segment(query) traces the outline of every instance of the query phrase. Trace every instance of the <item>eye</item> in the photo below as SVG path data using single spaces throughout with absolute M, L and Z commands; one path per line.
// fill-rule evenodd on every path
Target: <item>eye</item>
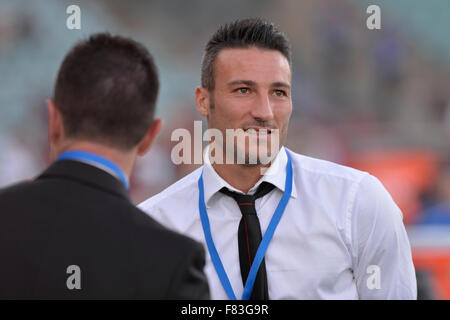
M 237 88 L 235 91 L 242 94 L 246 94 L 250 92 L 250 89 L 246 87 L 239 87 L 241 88 Z
M 283 90 L 278 89 L 274 90 L 274 95 L 279 97 L 286 96 L 287 96 L 287 93 Z

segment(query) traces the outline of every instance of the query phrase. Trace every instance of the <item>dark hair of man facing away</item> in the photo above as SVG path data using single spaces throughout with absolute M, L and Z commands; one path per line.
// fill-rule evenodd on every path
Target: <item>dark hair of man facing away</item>
M 231 23 L 222 25 L 212 36 L 206 45 L 202 62 L 201 73 L 201 85 L 210 91 L 214 90 L 214 63 L 220 51 L 229 48 L 240 48 L 245 49 L 253 46 L 262 49 L 275 50 L 280 52 L 284 55 L 290 64 L 291 62 L 291 50 L 289 41 L 285 35 L 281 32 L 271 23 L 260 18 L 252 18 L 250 19 L 235 20 Z
M 133 40 L 106 34 L 97 34 L 75 46 L 65 57 L 58 74 L 54 91 L 54 102 L 63 115 L 64 126 L 67 135 L 74 138 L 85 138 L 98 141 L 127 151 L 142 139 L 153 119 L 159 86 L 157 69 L 151 56 L 145 47 Z
M 128 194 L 126 176 L 130 176 L 137 156 L 147 152 L 161 127 L 161 120 L 154 117 L 159 84 L 156 67 L 150 54 L 142 45 L 131 39 L 107 34 L 97 34 L 78 43 L 65 57 L 58 74 L 54 91 L 54 100 L 48 100 L 50 157 L 53 163 L 35 179 L 0 190 L 0 298 L 53 299 L 209 299 L 209 287 L 203 271 L 205 263 L 205 253 L 202 245 L 187 237 L 165 228 L 132 204 Z

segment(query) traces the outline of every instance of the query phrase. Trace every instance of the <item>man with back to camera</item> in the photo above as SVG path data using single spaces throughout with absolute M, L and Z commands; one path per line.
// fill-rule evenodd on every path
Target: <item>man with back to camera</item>
M 80 41 L 66 56 L 60 68 L 54 90 L 54 101 L 48 100 L 50 156 L 53 163 L 35 180 L 18 184 L 0 191 L 0 298 L 21 299 L 209 299 L 209 290 L 204 272 L 204 251 L 201 244 L 163 227 L 132 204 L 128 194 L 128 180 L 137 157 L 147 152 L 161 127 L 161 119 L 154 119 L 155 106 L 159 87 L 157 69 L 149 52 L 140 44 L 128 38 L 106 34 L 97 34 L 84 41 Z
M 369 174 L 355 169 L 297 154 L 284 147 L 292 108 L 291 91 L 291 58 L 290 45 L 286 37 L 271 24 L 261 19 L 245 19 L 221 26 L 207 43 L 202 64 L 201 85 L 195 92 L 197 110 L 207 119 L 208 128 L 218 130 L 225 138 L 227 130 L 234 129 L 237 137 L 244 137 L 244 143 L 223 139 L 214 140 L 205 152 L 204 165 L 155 196 L 141 203 L 139 207 L 166 226 L 203 242 L 209 253 L 205 268 L 213 299 L 416 299 L 416 283 L 409 242 L 402 221 L 402 213 L 380 182 Z M 244 163 L 220 161 L 219 149 L 223 157 L 229 149 L 244 153 Z M 260 151 L 275 144 L 279 145 L 270 162 L 262 162 Z M 257 139 L 256 147 L 248 142 Z

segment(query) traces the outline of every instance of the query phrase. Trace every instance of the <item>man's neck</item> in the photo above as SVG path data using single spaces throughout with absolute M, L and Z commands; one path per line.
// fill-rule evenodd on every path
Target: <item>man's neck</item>
M 237 164 L 218 164 L 214 163 L 212 166 L 219 176 L 232 186 L 237 189 L 245 193 L 247 193 L 256 183 L 262 176 L 261 171 L 262 165 L 250 165 L 252 166 Z
M 220 177 L 233 187 L 247 194 L 250 189 L 258 182 L 264 173 L 271 165 L 276 158 L 277 154 L 272 160 L 272 161 L 266 164 L 251 165 L 237 164 L 225 164 L 225 158 L 222 164 L 215 163 L 211 163 L 213 168 Z M 210 156 L 209 160 L 212 158 Z M 211 152 L 211 149 L 208 151 Z
M 72 150 L 76 150 L 88 152 L 101 156 L 111 161 L 118 166 L 124 173 L 129 178 L 131 174 L 136 160 L 136 155 L 132 152 L 123 152 L 113 148 L 100 144 L 94 142 L 84 141 L 73 141 L 69 142 L 60 148 L 58 154 L 68 151 Z

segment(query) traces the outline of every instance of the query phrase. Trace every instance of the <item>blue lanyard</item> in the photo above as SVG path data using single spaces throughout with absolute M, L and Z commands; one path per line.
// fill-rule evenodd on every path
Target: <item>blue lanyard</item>
M 258 270 L 267 250 L 269 244 L 272 238 L 276 228 L 285 210 L 292 191 L 292 180 L 293 172 L 292 165 L 289 153 L 286 150 L 287 158 L 285 188 L 283 195 L 276 209 L 259 246 L 249 272 L 243 291 L 242 300 L 249 300 L 251 295 Z M 199 193 L 199 208 L 201 221 L 208 249 L 213 263 L 220 280 L 228 296 L 232 300 L 236 300 L 236 297 L 222 263 L 212 238 L 208 216 L 204 199 L 203 171 L 198 181 Z
M 129 184 L 125 175 L 121 169 L 117 165 L 111 161 L 103 157 L 93 153 L 82 151 L 75 150 L 72 150 L 61 153 L 56 160 L 73 160 L 90 162 L 98 164 L 107 168 L 113 171 L 120 179 L 123 183 L 126 189 L 129 189 Z

